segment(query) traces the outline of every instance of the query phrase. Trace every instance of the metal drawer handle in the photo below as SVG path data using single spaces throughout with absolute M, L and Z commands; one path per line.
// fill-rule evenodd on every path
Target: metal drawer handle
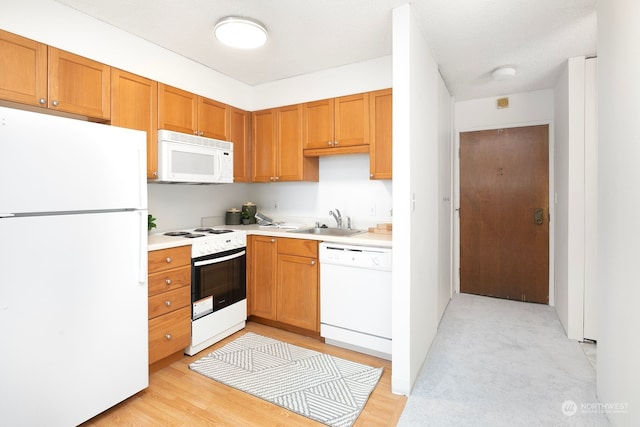
M 166 300 L 165 303 L 166 306 L 169 307 L 170 307 L 172 303 L 171 302 L 170 300 Z
M 172 258 L 171 257 L 167 257 L 166 260 L 167 263 L 171 263 L 172 262 Z
M 171 285 L 172 281 L 170 278 L 167 278 L 166 277 L 165 282 L 167 286 Z
M 166 340 L 170 340 L 172 339 L 172 335 L 168 333 L 166 334 L 165 335 Z

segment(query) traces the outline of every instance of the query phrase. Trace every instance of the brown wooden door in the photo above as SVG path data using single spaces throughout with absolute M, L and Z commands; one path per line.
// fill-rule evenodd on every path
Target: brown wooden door
M 460 133 L 460 282 L 461 292 L 548 304 L 549 257 L 548 162 L 548 125 L 517 128 Z M 538 223 L 536 221 L 536 209 L 540 209 Z
M 111 125 L 146 131 L 147 135 L 147 178 L 152 179 L 157 178 L 157 131 L 158 127 L 157 122 L 157 82 L 137 75 L 113 68 L 111 74 Z

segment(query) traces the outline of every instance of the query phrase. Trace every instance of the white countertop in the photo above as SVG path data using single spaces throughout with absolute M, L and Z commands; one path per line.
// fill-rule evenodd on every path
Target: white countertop
M 273 227 L 266 227 L 254 224 L 250 225 L 229 225 L 215 226 L 217 227 L 236 230 L 246 231 L 247 235 L 257 235 L 314 240 L 346 244 L 392 248 L 392 238 L 391 234 L 372 233 L 362 233 L 347 237 L 331 236 L 324 236 L 312 234 L 300 233 L 291 233 L 289 229 L 284 229 Z M 192 244 L 191 239 L 179 237 L 166 236 L 162 233 L 149 234 L 148 241 L 148 251 L 156 250 L 188 245 Z

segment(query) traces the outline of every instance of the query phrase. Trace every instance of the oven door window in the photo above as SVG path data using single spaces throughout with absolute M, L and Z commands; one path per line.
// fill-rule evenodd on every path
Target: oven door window
M 193 303 L 211 297 L 213 298 L 213 311 L 216 311 L 241 300 L 246 298 L 246 257 L 244 249 L 239 249 L 199 258 L 194 260 L 193 295 Z

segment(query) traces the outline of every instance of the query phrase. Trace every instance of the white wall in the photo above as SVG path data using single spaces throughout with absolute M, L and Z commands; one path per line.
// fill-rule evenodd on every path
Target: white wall
M 636 0 L 611 0 L 598 2 L 598 127 L 598 186 L 599 301 L 600 305 L 598 341 L 597 390 L 600 402 L 620 405 L 620 412 L 609 411 L 608 416 L 614 426 L 640 426 L 640 343 L 638 336 L 640 313 L 638 306 L 640 299 L 640 222 L 637 217 L 640 210 L 640 194 L 638 187 L 640 180 L 640 141 L 638 135 L 640 105 L 640 57 L 637 53 L 640 48 L 640 27 L 637 22 L 640 15 L 640 3 Z
M 569 58 L 555 89 L 555 111 L 556 117 L 555 140 L 555 175 L 556 213 L 554 225 L 556 236 L 555 254 L 556 310 L 568 336 L 573 339 L 583 340 L 583 316 L 584 264 L 584 208 L 585 194 L 584 181 L 585 167 L 584 146 L 585 124 L 584 118 L 585 98 L 584 94 L 585 76 L 585 57 Z
M 350 216 L 353 228 L 365 229 L 380 223 L 392 222 L 391 210 L 393 201 L 391 180 L 369 180 L 369 156 L 365 154 L 355 154 L 353 155 L 331 156 L 320 158 L 320 173 L 319 182 L 289 182 L 253 184 L 250 191 L 251 200 L 257 204 L 259 209 L 274 219 L 312 224 L 318 221 L 335 227 L 335 220 L 330 217 L 329 211 L 339 209 L 343 217 Z
M 393 393 L 408 394 L 426 357 L 429 348 L 435 336 L 439 320 L 438 293 L 438 245 L 439 179 L 438 135 L 439 99 L 438 92 L 441 81 L 436 64 L 430 54 L 430 49 L 413 16 L 411 6 L 407 4 L 393 10 L 393 86 L 394 90 L 393 129 L 394 150 L 393 159 L 394 178 L 393 185 L 394 232 L 393 237 L 393 342 L 392 389 Z
M 553 225 L 556 214 L 554 208 L 553 200 L 554 164 L 554 94 L 552 89 L 507 95 L 509 99 L 509 108 L 503 109 L 496 109 L 496 97 L 454 102 L 454 153 L 459 152 L 459 136 L 461 132 L 548 124 L 550 129 L 549 142 L 550 155 L 549 160 L 549 192 L 550 196 L 549 207 Z M 460 262 L 460 239 L 459 216 L 454 214 L 453 221 L 453 271 L 458 273 Z M 550 227 L 550 240 L 549 254 L 550 258 L 549 285 L 549 304 L 554 306 L 554 236 L 553 227 Z M 454 205 L 457 210 L 460 206 L 459 195 L 459 156 L 453 155 L 454 171 Z M 455 292 L 460 292 L 460 284 L 459 275 L 455 273 L 453 279 Z
M 453 185 L 452 176 L 452 157 L 453 101 L 444 82 L 440 77 L 438 88 L 439 103 L 438 114 L 438 151 L 439 161 L 438 185 L 439 189 L 438 198 L 439 207 L 438 216 L 438 320 L 442 317 L 453 292 L 452 271 L 453 271 L 452 244 L 453 233 L 452 228 L 453 205 L 452 200 Z

